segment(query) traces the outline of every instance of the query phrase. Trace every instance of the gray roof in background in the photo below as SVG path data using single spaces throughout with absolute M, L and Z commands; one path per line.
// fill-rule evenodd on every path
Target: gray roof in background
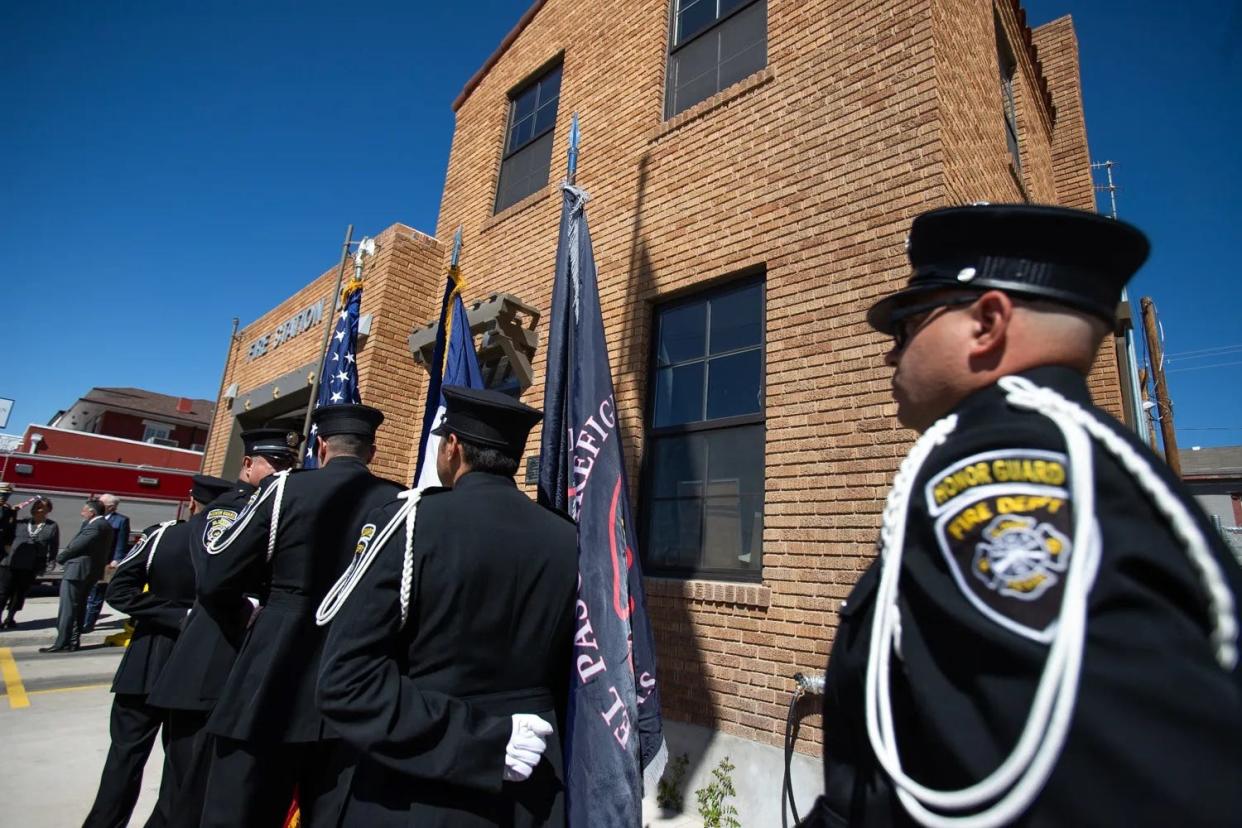
M 1180 452 L 1182 472 L 1184 477 L 1208 476 L 1213 477 L 1242 477 L 1242 445 L 1238 446 L 1206 447 L 1195 450 L 1183 448 Z

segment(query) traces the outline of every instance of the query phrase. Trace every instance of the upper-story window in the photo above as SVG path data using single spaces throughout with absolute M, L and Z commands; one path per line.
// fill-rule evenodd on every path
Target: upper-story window
M 748 279 L 657 307 L 650 378 L 642 524 L 646 572 L 682 575 L 702 575 L 757 581 L 761 574 L 764 485 L 764 285 L 762 279 Z
M 1021 172 L 1021 164 L 1017 112 L 1014 90 L 1016 67 L 1016 61 L 1005 34 L 999 17 L 995 17 L 995 25 L 1003 109 L 1008 147 L 1012 162 L 1016 171 Z
M 767 0 L 673 0 L 666 93 L 665 118 L 671 117 L 765 67 L 767 63 Z
M 511 97 L 504 149 L 494 209 L 497 213 L 542 188 L 548 180 L 563 67 L 558 64 L 520 90 Z
M 143 442 L 148 442 L 153 439 L 170 440 L 173 427 L 169 425 L 144 420 L 144 433 L 142 438 Z

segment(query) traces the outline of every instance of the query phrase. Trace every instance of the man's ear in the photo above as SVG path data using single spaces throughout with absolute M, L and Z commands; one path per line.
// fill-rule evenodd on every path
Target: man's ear
M 974 358 L 998 355 L 1005 345 L 1013 315 L 1014 308 L 1012 300 L 1007 294 L 998 290 L 991 290 L 981 295 L 969 311 L 972 322 L 972 340 L 970 356 Z

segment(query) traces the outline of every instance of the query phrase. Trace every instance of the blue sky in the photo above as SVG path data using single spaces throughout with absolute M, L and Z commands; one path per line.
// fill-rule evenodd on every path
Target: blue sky
M 345 225 L 373 234 L 397 220 L 433 233 L 453 127 L 451 101 L 525 10 L 528 0 L 476 0 L 470 4 L 265 2 L 2 4 L 0 16 L 0 106 L 6 114 L 0 133 L 0 241 L 7 253 L 3 267 L 5 364 L 0 396 L 16 399 L 8 434 L 45 420 L 94 385 L 137 386 L 184 396 L 215 397 L 232 316 L 247 323 L 336 262 Z M 1215 1 L 1025 0 L 1033 25 L 1072 13 L 1080 38 L 1089 139 L 1093 158 L 1117 160 L 1120 214 L 1152 235 L 1154 256 L 1133 285 L 1134 296 L 1153 295 L 1163 321 L 1182 446 L 1242 443 L 1242 364 L 1242 333 L 1242 291 L 1235 276 L 1242 205 L 1242 161 L 1235 148 L 1242 129 L 1242 12 Z

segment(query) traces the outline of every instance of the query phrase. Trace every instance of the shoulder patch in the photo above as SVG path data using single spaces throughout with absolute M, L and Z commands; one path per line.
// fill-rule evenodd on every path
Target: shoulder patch
M 1072 552 L 1073 516 L 1067 481 L 1067 460 L 1063 454 L 1033 450 L 1001 450 L 975 455 L 953 464 L 930 479 L 925 491 L 938 545 L 959 589 L 973 606 L 995 623 L 1031 640 L 1048 644 L 1061 607 L 1065 574 Z
M 229 508 L 212 508 L 207 512 L 204 531 L 202 539 L 202 544 L 205 548 L 220 537 L 237 519 L 239 514 L 236 510 Z
M 1068 462 L 1065 454 L 1050 451 L 1027 449 L 1010 449 L 984 452 L 962 459 L 932 476 L 924 486 L 929 513 L 935 516 L 947 509 L 955 498 L 979 487 L 1001 484 L 1022 483 L 1059 487 L 1065 486 L 1068 476 Z
M 368 523 L 362 527 L 354 552 L 355 556 L 362 556 L 365 552 L 375 535 L 377 530 L 376 524 Z

